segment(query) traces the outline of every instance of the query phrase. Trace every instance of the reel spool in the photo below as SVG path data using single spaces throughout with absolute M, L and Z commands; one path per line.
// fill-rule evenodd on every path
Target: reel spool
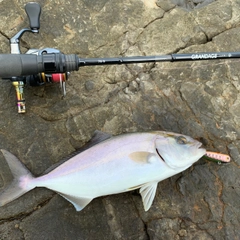
M 49 74 L 41 73 L 40 75 L 41 77 L 41 81 L 44 83 L 42 84 L 47 83 L 58 83 L 60 84 L 60 88 L 62 92 L 63 96 L 66 96 L 66 80 L 67 80 L 70 73 L 57 73 Z

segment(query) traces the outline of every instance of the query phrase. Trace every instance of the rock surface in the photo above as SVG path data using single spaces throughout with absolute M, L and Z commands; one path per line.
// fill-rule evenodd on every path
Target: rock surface
M 73 206 L 58 195 L 46 189 L 35 189 L 14 202 L 0 208 L 0 239 L 24 239 L 28 240 L 65 239 L 183 239 L 208 239 L 227 240 L 240 239 L 240 156 L 240 88 L 239 59 L 232 60 L 123 65 L 117 66 L 82 67 L 78 72 L 72 73 L 67 84 L 67 96 L 62 99 L 58 85 L 45 86 L 36 88 L 27 86 L 25 90 L 27 113 L 23 115 L 17 115 L 14 90 L 9 81 L 0 81 L 0 136 L 1 148 L 6 149 L 18 156 L 35 175 L 40 175 L 49 167 L 80 147 L 89 140 L 96 129 L 116 135 L 120 133 L 155 130 L 164 130 L 182 133 L 201 140 L 207 149 L 229 154 L 233 160 L 228 165 L 219 165 L 201 160 L 190 169 L 160 183 L 154 203 L 149 212 L 144 212 L 140 197 L 133 192 L 103 197 L 93 200 L 82 212 L 76 212 Z M 75 53 L 83 57 L 106 57 L 140 55 L 159 55 L 173 53 L 215 51 L 240 51 L 240 1 L 232 0 L 203 1 L 145 0 L 101 0 L 95 1 L 83 0 L 69 1 L 40 1 L 42 8 L 40 35 L 26 34 L 23 38 L 21 44 L 23 52 L 30 48 L 54 47 L 65 53 Z M 28 24 L 24 8 L 25 0 L 0 1 L 0 48 L 2 53 L 9 53 L 8 39 Z M 2 154 L 0 160 L 0 188 L 4 188 L 11 180 L 11 175 Z

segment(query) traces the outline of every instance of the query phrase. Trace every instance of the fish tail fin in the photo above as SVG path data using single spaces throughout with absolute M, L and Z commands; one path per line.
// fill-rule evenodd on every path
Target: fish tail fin
M 16 199 L 21 196 L 35 187 L 32 182 L 30 181 L 34 179 L 34 177 L 30 171 L 20 162 L 18 158 L 9 152 L 5 150 L 1 149 L 1 151 L 7 162 L 13 176 L 13 179 L 9 186 L 8 186 L 0 192 L 0 206 L 2 206 Z

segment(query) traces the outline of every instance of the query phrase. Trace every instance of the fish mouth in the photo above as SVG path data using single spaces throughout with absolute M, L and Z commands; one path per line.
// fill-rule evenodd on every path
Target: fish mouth
M 206 149 L 201 147 L 202 145 L 201 141 L 200 143 L 199 141 L 196 145 L 196 151 L 200 154 L 202 154 L 202 156 L 206 153 Z
M 203 143 L 199 142 L 196 144 L 196 148 L 199 149 L 203 149 L 205 148 L 201 148 L 202 144 Z
M 156 147 L 156 151 L 161 160 L 166 163 L 165 159 L 163 157 L 159 152 L 157 148 Z

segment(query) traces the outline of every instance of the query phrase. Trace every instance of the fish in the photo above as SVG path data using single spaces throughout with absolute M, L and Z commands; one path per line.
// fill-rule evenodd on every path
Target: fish
M 0 207 L 18 198 L 29 191 L 37 187 L 44 187 L 54 191 L 59 194 L 75 206 L 76 211 L 80 211 L 90 203 L 95 198 L 108 195 L 121 193 L 138 189 L 140 193 L 145 211 L 149 210 L 153 202 L 156 193 L 158 182 L 184 171 L 206 154 L 206 150 L 201 147 L 201 143 L 188 136 L 171 132 L 159 131 L 128 133 L 115 136 L 103 135 L 99 137 L 99 131 L 95 137 L 99 141 L 91 144 L 90 148 L 85 149 L 68 160 L 62 163 L 41 176 L 35 177 L 18 158 L 6 150 L 2 149 L 1 150 L 12 173 L 13 179 L 11 183 L 0 192 Z

